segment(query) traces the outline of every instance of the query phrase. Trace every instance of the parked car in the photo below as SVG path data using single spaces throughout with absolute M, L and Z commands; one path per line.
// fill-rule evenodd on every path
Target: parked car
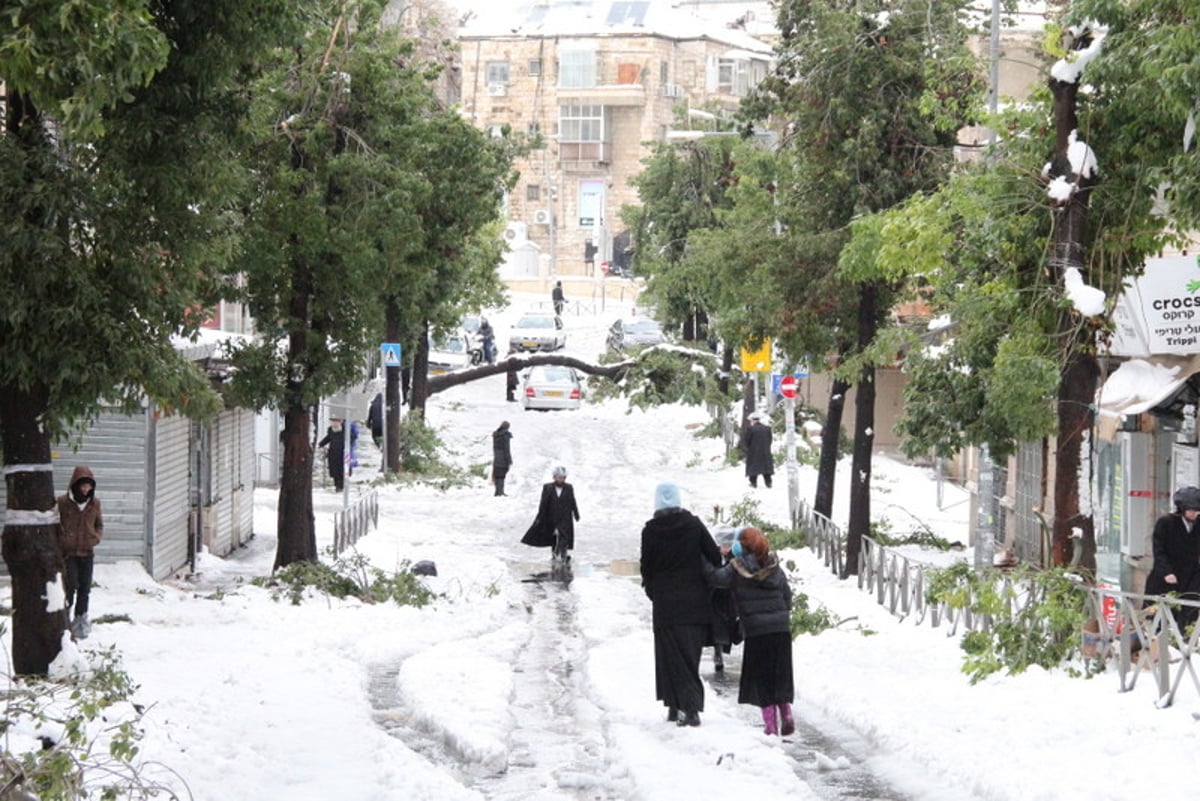
M 474 363 L 468 340 L 468 335 L 464 332 L 455 332 L 440 338 L 431 339 L 428 359 L 429 375 L 441 375 L 468 367 Z
M 609 350 L 622 350 L 627 348 L 653 345 L 665 342 L 665 336 L 660 325 L 655 321 L 649 318 L 639 318 L 634 320 L 626 321 L 619 319 L 610 327 L 607 340 Z
M 580 409 L 584 392 L 583 379 L 574 368 L 554 365 L 536 365 L 525 371 L 522 397 L 523 409 L 531 410 Z
M 509 344 L 510 348 L 520 351 L 552 351 L 564 347 L 566 343 L 566 335 L 561 318 L 551 313 L 539 312 L 526 312 L 511 329 Z

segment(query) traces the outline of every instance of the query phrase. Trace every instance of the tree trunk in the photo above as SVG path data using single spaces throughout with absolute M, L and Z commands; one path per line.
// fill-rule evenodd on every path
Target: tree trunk
M 287 402 L 284 407 L 283 456 L 280 490 L 277 513 L 277 548 L 274 570 L 298 561 L 317 561 L 312 492 L 313 447 L 309 410 L 303 400 L 304 378 L 310 372 L 307 368 L 309 340 L 308 329 L 313 282 L 311 271 L 302 261 L 293 263 L 294 270 L 289 307 L 293 327 L 289 330 Z
M 734 348 L 730 345 L 726 344 L 723 349 L 722 355 L 721 368 L 718 381 L 719 392 L 728 399 L 729 394 L 729 377 L 732 372 L 734 353 Z
M 274 570 L 295 562 L 318 560 L 312 497 L 313 452 L 312 448 L 309 410 L 298 406 L 285 409 L 283 439 L 283 459 L 277 517 L 277 548 Z
M 1082 511 L 1080 505 L 1080 481 L 1090 482 L 1091 474 L 1081 475 L 1081 466 L 1091 464 L 1091 459 L 1083 460 L 1083 448 L 1090 448 L 1094 418 L 1092 409 L 1099 373 L 1094 353 L 1094 333 L 1090 326 L 1082 325 L 1080 315 L 1071 311 L 1061 315 L 1059 325 L 1060 340 L 1065 344 L 1064 363 L 1058 395 L 1058 428 L 1054 496 L 1054 520 L 1051 537 L 1051 565 L 1058 567 L 1070 565 L 1073 557 L 1073 536 L 1078 529 L 1082 554 L 1090 554 L 1088 567 L 1094 570 L 1094 524 L 1091 515 Z M 1077 187 L 1065 204 L 1055 208 L 1051 258 L 1053 274 L 1061 287 L 1067 269 L 1076 268 L 1087 279 L 1083 246 L 1092 176 L 1075 176 L 1068 158 L 1069 137 L 1077 128 L 1077 83 L 1050 80 L 1054 100 L 1056 146 L 1049 177 L 1066 176 L 1075 181 Z
M 850 496 L 850 509 L 847 536 L 845 575 L 858 575 L 863 536 L 869 535 L 871 517 L 870 494 L 874 429 L 874 412 L 876 391 L 874 366 L 866 366 L 856 386 L 856 413 Z M 877 327 L 877 286 L 868 282 L 861 287 L 858 314 L 858 343 L 860 352 L 864 352 L 874 339 Z
M 51 464 L 51 443 L 49 434 L 39 423 L 47 411 L 48 397 L 44 390 L 23 390 L 3 385 L 0 389 L 0 445 L 3 451 L 7 497 L 6 519 L 0 549 L 10 575 L 13 607 L 12 636 L 12 668 L 16 675 L 46 675 L 50 665 L 60 652 L 62 635 L 67 625 L 67 609 L 48 609 L 48 586 L 59 585 L 65 593 L 63 560 L 57 542 L 59 525 Z
M 425 320 L 414 351 L 410 392 L 410 410 L 419 412 L 420 416 L 424 418 L 429 391 L 428 384 L 429 323 Z
M 823 428 L 816 489 L 813 510 L 827 518 L 832 518 L 832 506 L 836 480 L 836 473 L 842 421 L 846 395 L 850 387 L 849 381 L 835 377 L 831 386 L 825 421 Z

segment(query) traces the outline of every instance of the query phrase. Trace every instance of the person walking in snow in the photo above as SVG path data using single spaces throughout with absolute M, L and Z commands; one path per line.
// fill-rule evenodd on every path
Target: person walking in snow
M 511 443 L 512 435 L 509 421 L 503 421 L 492 435 L 493 441 L 493 455 L 492 476 L 495 489 L 494 496 L 505 496 L 504 487 L 506 476 L 512 464 Z
M 574 545 L 574 522 L 581 520 L 572 484 L 566 483 L 567 469 L 560 465 L 553 468 L 552 481 L 543 485 L 538 511 L 534 521 L 522 539 L 522 543 L 536 547 L 552 547 L 552 559 L 565 563 L 570 561 L 570 553 Z
M 381 445 L 383 435 L 384 417 L 383 400 L 383 392 L 378 392 L 370 404 L 367 421 L 371 431 L 373 440 L 377 448 Z
M 558 280 L 552 290 L 552 301 L 556 316 L 561 316 L 565 305 L 565 296 L 561 280 Z
M 667 720 L 682 726 L 700 726 L 699 713 L 704 710 L 704 688 L 699 675 L 699 664 L 703 648 L 710 639 L 713 616 L 711 592 L 701 563 L 707 562 L 712 569 L 722 563 L 718 547 L 701 520 L 682 507 L 679 488 L 672 482 L 662 482 L 655 487 L 654 514 L 644 525 L 641 535 L 640 566 L 643 590 L 652 603 L 656 696 L 668 709 Z
M 96 484 L 93 472 L 87 465 L 77 465 L 72 473 L 67 493 L 57 498 L 57 508 L 60 521 L 58 544 L 64 560 L 66 599 L 72 636 L 78 641 L 90 636 L 89 606 L 94 564 L 94 548 L 102 540 L 104 527 L 101 503 L 95 495 Z
M 731 588 L 744 633 L 743 653 L 738 702 L 760 707 L 766 735 L 791 735 L 795 729 L 792 707 L 794 696 L 791 624 L 792 594 L 788 580 L 765 536 L 757 527 L 744 527 L 737 533 L 730 548 L 732 560 L 719 569 L 708 572 L 708 581 L 715 588 Z
M 761 475 L 767 488 L 771 488 L 774 469 L 772 450 L 772 429 L 763 422 L 767 418 L 761 410 L 750 413 L 745 439 L 745 472 L 752 487 L 757 487 L 757 478 Z
M 1200 533 L 1195 522 L 1200 515 L 1200 488 L 1191 486 L 1178 489 L 1173 496 L 1175 511 L 1158 518 L 1152 532 L 1153 565 L 1145 584 L 1145 595 L 1162 595 L 1174 593 L 1193 600 L 1200 600 Z M 1197 619 L 1197 608 L 1185 606 L 1174 606 L 1173 612 L 1181 630 Z
M 328 472 L 334 483 L 335 491 L 339 492 L 343 491 L 344 479 L 345 433 L 343 429 L 343 420 L 334 417 L 325 435 L 318 443 L 318 447 L 326 447 L 326 459 Z
M 517 402 L 515 394 L 519 386 L 519 381 L 518 372 L 515 366 L 510 366 L 506 373 L 506 400 L 509 402 Z M 506 355 L 510 358 L 517 355 L 517 351 L 511 347 Z
M 742 642 L 741 628 L 731 588 L 713 588 L 712 593 L 712 602 L 714 613 L 711 642 L 713 649 L 714 671 L 721 674 L 724 670 L 724 656 L 730 654 L 733 646 Z M 732 557 L 728 555 L 738 529 L 728 526 L 722 526 L 714 531 L 714 539 L 723 554 L 726 564 Z

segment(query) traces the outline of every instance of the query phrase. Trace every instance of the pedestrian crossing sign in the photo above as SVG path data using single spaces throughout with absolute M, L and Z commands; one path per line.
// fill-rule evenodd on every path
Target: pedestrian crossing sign
M 388 367 L 397 367 L 401 366 L 401 345 L 398 343 L 382 343 L 380 347 L 382 356 L 383 366 Z

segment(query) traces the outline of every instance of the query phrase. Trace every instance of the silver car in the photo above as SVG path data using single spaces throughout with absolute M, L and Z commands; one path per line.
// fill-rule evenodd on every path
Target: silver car
M 535 312 L 526 312 L 511 329 L 509 342 L 510 348 L 519 351 L 552 351 L 565 347 L 566 335 L 561 318 L 549 313 Z
M 577 409 L 581 407 L 584 390 L 583 380 L 580 375 L 574 368 L 554 365 L 536 365 L 525 371 L 522 401 L 524 410 L 538 410 Z
M 652 319 L 646 318 L 639 318 L 626 321 L 618 319 L 609 329 L 607 343 L 610 350 L 623 350 L 630 347 L 638 347 L 659 344 L 665 342 L 665 336 L 660 325 Z

